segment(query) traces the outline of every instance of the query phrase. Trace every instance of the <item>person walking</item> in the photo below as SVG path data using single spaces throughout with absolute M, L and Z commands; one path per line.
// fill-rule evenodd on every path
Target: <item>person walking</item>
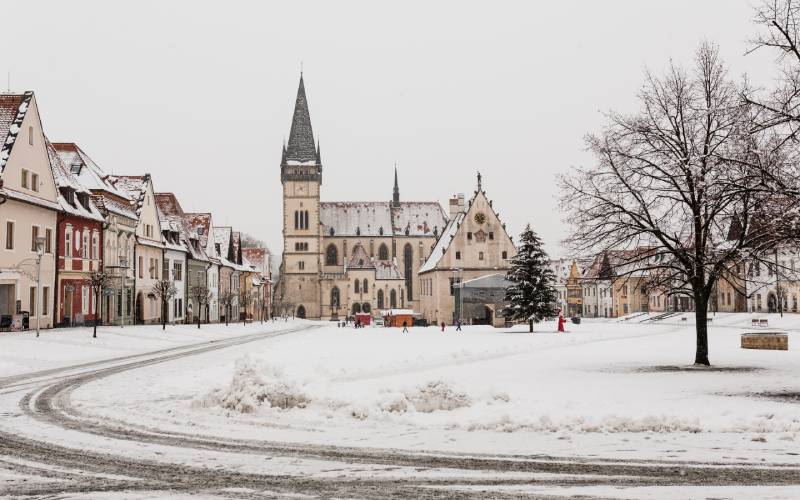
M 407 326 L 407 321 L 403 321 L 403 328 L 402 332 L 404 333 L 408 333 L 409 332 Z
M 445 323 L 443 320 L 441 323 L 441 332 L 444 333 L 446 324 Z
M 461 324 L 462 324 L 460 319 L 458 319 L 456 325 L 456 331 L 462 331 Z

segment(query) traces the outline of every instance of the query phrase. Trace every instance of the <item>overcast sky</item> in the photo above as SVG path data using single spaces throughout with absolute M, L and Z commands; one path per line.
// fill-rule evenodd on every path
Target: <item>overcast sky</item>
M 53 141 L 76 141 L 110 174 L 152 173 L 157 191 L 174 191 L 186 211 L 212 211 L 216 225 L 226 224 L 264 239 L 275 251 L 281 251 L 281 190 L 279 172 L 281 142 L 287 137 L 302 61 L 315 136 L 321 138 L 324 200 L 390 200 L 394 162 L 399 168 L 401 199 L 446 201 L 455 192 L 472 193 L 477 169 L 484 174 L 484 188 L 514 235 L 528 222 L 542 235 L 552 256 L 560 255 L 559 241 L 568 229 L 557 210 L 555 174 L 592 160 L 584 151 L 583 136 L 601 126 L 606 109 L 633 110 L 646 67 L 661 73 L 671 59 L 687 63 L 703 38 L 717 42 L 735 77 L 747 72 L 755 83 L 767 85 L 775 72 L 772 54 L 743 55 L 754 29 L 752 3 L 746 0 L 484 2 L 481 6 L 460 2 L 128 2 L 26 1 L 2 1 L 0 75 L 10 71 L 12 91 L 36 91 L 46 132 Z

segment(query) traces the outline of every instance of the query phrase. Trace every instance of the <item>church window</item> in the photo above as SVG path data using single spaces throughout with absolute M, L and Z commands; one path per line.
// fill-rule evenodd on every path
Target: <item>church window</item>
M 354 315 L 361 312 L 361 304 L 357 303 L 354 303 L 352 307 L 352 314 Z
M 331 291 L 331 295 L 330 304 L 333 309 L 338 309 L 340 302 L 340 292 L 338 287 L 333 287 Z
M 298 269 L 300 270 L 304 270 L 305 268 L 305 262 L 303 261 L 299 261 L 298 264 Z
M 370 313 L 371 309 L 371 305 L 369 303 L 366 303 L 362 304 L 362 312 L 366 313 Z
M 390 292 L 390 308 L 395 309 L 397 308 L 397 297 L 396 290 L 392 289 Z
M 368 293 L 368 282 L 366 278 L 363 280 L 362 291 L 364 293 Z
M 405 283 L 409 300 L 412 300 L 413 294 L 413 248 L 410 243 L 406 243 L 403 250 L 403 257 L 404 271 Z
M 506 260 L 508 257 L 507 251 L 503 251 L 502 254 L 502 259 Z
M 461 252 L 456 250 L 455 255 L 456 260 L 460 260 L 461 258 Z
M 488 234 L 488 239 L 490 240 L 494 240 L 494 233 L 490 231 Z
M 383 290 L 379 289 L 377 293 L 377 300 L 379 310 L 384 308 L 384 294 Z
M 381 244 L 379 248 L 378 255 L 378 259 L 381 260 L 389 260 L 389 253 L 388 248 L 385 244 Z
M 468 240 L 472 240 L 473 233 L 472 232 L 468 232 L 467 234 L 467 238 Z
M 354 284 L 354 293 L 360 293 L 360 281 L 357 279 L 355 279 Z
M 338 264 L 338 249 L 334 244 L 330 244 L 326 250 L 326 265 L 334 266 Z

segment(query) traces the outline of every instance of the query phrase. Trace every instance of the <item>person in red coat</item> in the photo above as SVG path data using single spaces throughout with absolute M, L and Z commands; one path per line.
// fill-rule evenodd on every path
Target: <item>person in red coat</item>
M 566 321 L 563 315 L 564 314 L 559 313 L 558 322 L 558 332 L 562 332 L 561 333 L 565 332 L 564 325 Z

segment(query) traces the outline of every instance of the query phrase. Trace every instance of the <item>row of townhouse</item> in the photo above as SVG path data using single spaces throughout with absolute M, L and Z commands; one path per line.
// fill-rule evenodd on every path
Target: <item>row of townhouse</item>
M 552 261 L 551 265 L 556 274 L 559 305 L 569 316 L 598 317 L 616 317 L 634 313 L 649 312 L 657 313 L 694 311 L 694 302 L 691 297 L 681 294 L 671 294 L 662 286 L 658 287 L 648 286 L 650 281 L 647 272 L 628 269 L 631 251 L 612 251 L 591 259 L 560 259 Z M 713 312 L 788 313 L 800 313 L 800 247 L 781 245 L 764 255 L 750 256 L 732 264 L 717 281 L 710 298 L 709 310 Z
M 650 289 L 646 273 L 628 269 L 630 258 L 630 251 L 611 251 L 593 258 L 577 259 L 556 259 L 550 262 L 555 274 L 559 308 L 568 316 L 595 317 L 613 318 L 635 313 L 673 310 L 678 311 L 691 310 L 692 306 L 686 297 L 668 297 L 663 291 Z
M 173 193 L 156 193 L 151 175 L 107 175 L 75 142 L 51 143 L 44 132 L 34 92 L 0 94 L 0 288 L 0 329 L 65 326 L 89 323 L 99 319 L 111 325 L 158 323 L 164 318 L 171 323 L 268 318 L 271 289 L 269 250 L 262 248 L 242 248 L 241 235 L 230 227 L 216 227 L 210 213 L 185 213 Z M 110 277 L 98 305 L 87 281 L 96 272 L 103 272 Z M 158 282 L 171 282 L 175 292 L 165 307 L 155 291 Z

